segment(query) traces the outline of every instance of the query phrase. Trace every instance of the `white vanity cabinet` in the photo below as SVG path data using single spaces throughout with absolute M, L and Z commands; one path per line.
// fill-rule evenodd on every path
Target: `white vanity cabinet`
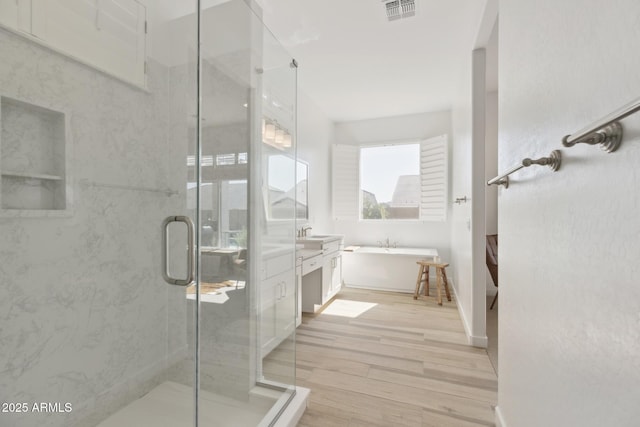
M 302 312 L 315 312 L 319 309 L 338 293 L 342 286 L 342 254 L 343 240 L 342 236 L 322 236 L 316 237 L 312 236 L 307 238 L 299 239 L 297 243 L 302 243 L 307 252 L 315 250 L 317 255 L 304 259 L 302 273 Z
M 292 316 L 298 305 L 296 298 L 296 280 L 294 254 L 290 251 L 287 253 L 271 257 L 263 260 L 262 280 L 260 282 L 260 344 L 263 357 L 277 347 L 280 343 L 291 335 L 295 328 L 298 316 Z
M 322 285 L 322 304 L 324 304 L 337 294 L 341 288 L 342 284 L 342 255 L 338 245 L 337 249 L 331 246 L 331 252 L 323 253 Z
M 302 319 L 302 280 L 303 274 L 302 272 L 303 256 L 296 256 L 296 310 L 296 327 L 300 326 Z
M 306 249 L 301 251 L 303 259 L 301 270 L 301 286 L 300 290 L 301 308 L 301 312 L 315 312 L 316 306 L 322 300 L 322 287 L 323 255 L 321 250 L 312 250 Z

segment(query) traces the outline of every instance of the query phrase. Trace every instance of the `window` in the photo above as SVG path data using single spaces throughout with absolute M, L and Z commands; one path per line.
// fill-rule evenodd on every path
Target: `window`
M 235 153 L 230 153 L 226 154 L 217 154 L 216 157 L 216 165 L 219 166 L 228 166 L 235 165 L 236 163 L 236 157 Z
M 365 147 L 360 148 L 360 192 L 361 202 L 360 219 L 419 219 L 420 195 L 420 144 L 411 144 Z
M 247 198 L 248 188 L 246 179 L 238 179 L 236 180 L 219 180 L 212 182 L 203 182 L 200 187 L 200 204 L 202 224 L 201 237 L 202 246 L 209 246 L 226 248 L 247 247 L 246 237 L 248 206 Z M 196 208 L 197 182 L 187 182 L 187 208 L 192 210 Z
M 444 135 L 420 142 L 377 146 L 364 146 L 336 145 L 333 149 L 333 176 L 332 189 L 334 218 L 340 220 L 406 220 L 445 221 L 447 210 L 447 191 L 448 175 L 447 136 Z
M 267 182 L 268 190 L 267 199 L 268 203 L 267 212 L 268 219 L 308 219 L 308 199 L 307 195 L 308 185 L 308 165 L 305 163 L 283 154 L 274 154 L 269 156 L 267 174 Z

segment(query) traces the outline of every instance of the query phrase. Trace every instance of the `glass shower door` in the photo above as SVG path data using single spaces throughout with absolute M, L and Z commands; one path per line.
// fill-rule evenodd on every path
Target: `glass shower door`
M 296 314 L 295 261 L 295 101 L 296 70 L 291 59 L 244 1 L 229 1 L 201 10 L 201 136 L 199 170 L 189 168 L 189 177 L 199 201 L 199 279 L 197 283 L 199 318 L 198 413 L 200 425 L 233 426 L 271 425 L 295 392 L 295 359 L 294 334 Z M 275 169 L 269 167 L 274 156 L 288 159 Z M 278 186 L 286 188 L 273 199 Z
M 135 0 L 18 2 L 0 2 L 0 363 L 0 426 L 24 427 L 243 426 L 271 425 L 295 393 L 295 215 L 298 191 L 295 185 L 295 65 L 244 0 L 222 1 L 199 12 L 197 1 L 155 0 L 144 4 Z M 29 12 L 39 19 L 23 19 Z M 198 45 L 198 22 L 202 29 Z

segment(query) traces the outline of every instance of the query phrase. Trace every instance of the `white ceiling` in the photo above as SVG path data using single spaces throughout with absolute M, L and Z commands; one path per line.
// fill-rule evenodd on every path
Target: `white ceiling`
M 263 9 L 265 23 L 299 63 L 298 76 L 299 87 L 333 120 L 338 122 L 451 109 L 460 75 L 474 45 L 486 0 L 416 0 L 418 14 L 414 17 L 391 22 L 387 22 L 383 1 L 377 0 L 256 0 Z

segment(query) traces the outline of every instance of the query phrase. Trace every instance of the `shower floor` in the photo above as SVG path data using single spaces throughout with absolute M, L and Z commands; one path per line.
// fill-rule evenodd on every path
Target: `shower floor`
M 97 427 L 193 427 L 193 388 L 174 382 L 165 382 L 156 387 L 152 391 L 123 408 L 98 425 Z M 200 425 L 233 426 L 258 426 L 278 399 L 255 395 L 251 395 L 250 402 L 243 402 L 205 391 L 200 391 Z

